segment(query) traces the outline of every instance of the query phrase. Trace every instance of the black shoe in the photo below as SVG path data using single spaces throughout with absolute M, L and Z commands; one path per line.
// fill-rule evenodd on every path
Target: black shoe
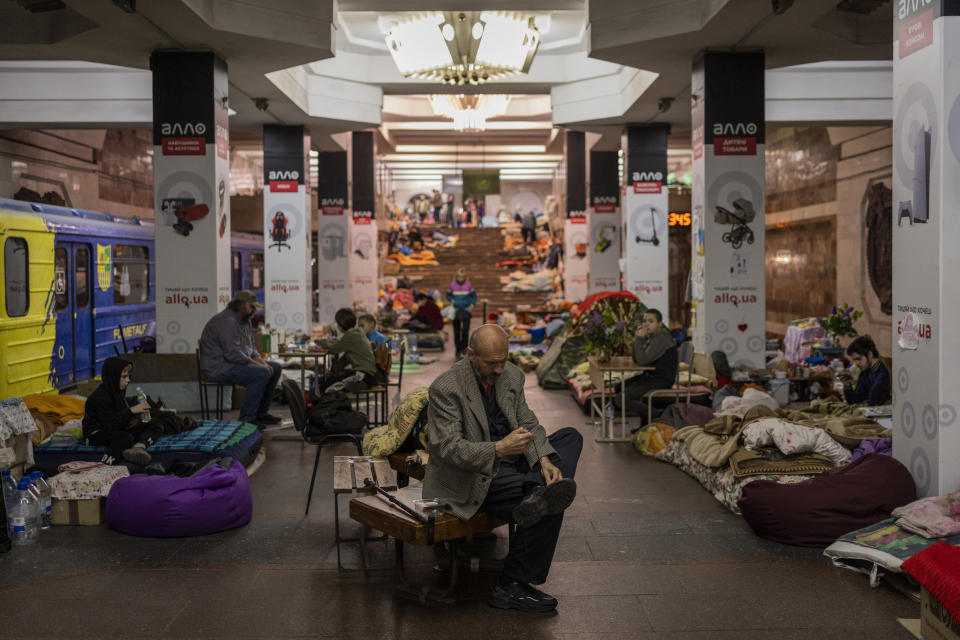
M 512 513 L 513 521 L 518 525 L 525 528 L 535 525 L 544 515 L 553 515 L 561 513 L 571 505 L 576 495 L 576 485 L 574 479 L 564 478 L 548 486 L 537 486 L 515 507 Z
M 547 612 L 554 611 L 558 604 L 556 599 L 543 592 L 528 585 L 515 581 L 511 581 L 504 587 L 497 579 L 491 589 L 488 600 L 490 606 L 503 609 L 514 609 L 532 612 Z
M 254 422 L 259 424 L 268 425 L 272 425 L 281 423 L 281 418 L 268 413 L 257 417 Z

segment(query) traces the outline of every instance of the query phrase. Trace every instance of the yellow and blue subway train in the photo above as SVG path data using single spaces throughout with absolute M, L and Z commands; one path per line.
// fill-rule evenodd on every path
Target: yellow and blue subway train
M 155 335 L 155 263 L 153 222 L 102 213 L 42 204 L 0 199 L 0 246 L 3 252 L 0 275 L 0 399 L 65 388 L 99 374 L 104 360 L 116 353 L 136 349 L 144 337 Z M 235 233 L 232 238 L 232 289 L 253 289 L 262 303 L 264 275 L 262 235 Z

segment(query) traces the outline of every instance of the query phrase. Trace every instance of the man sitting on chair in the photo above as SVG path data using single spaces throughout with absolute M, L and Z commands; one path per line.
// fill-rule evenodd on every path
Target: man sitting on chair
M 529 585 L 545 582 L 552 561 L 565 510 L 575 499 L 576 485 L 573 479 L 582 447 L 582 436 L 573 428 L 563 428 L 548 436 L 526 403 L 523 389 L 525 377 L 520 369 L 507 361 L 508 349 L 507 336 L 499 326 L 487 324 L 472 334 L 465 357 L 439 376 L 430 387 L 428 415 L 430 455 L 423 484 L 423 497 L 437 499 L 445 510 L 465 521 L 481 511 L 517 525 L 501 574 L 492 587 L 488 601 L 491 606 L 532 611 L 553 611 L 558 600 Z
M 254 346 L 250 320 L 256 310 L 263 307 L 257 301 L 255 294 L 250 291 L 239 291 L 226 308 L 208 321 L 203 330 L 200 341 L 200 371 L 206 379 L 216 382 L 245 386 L 245 401 L 238 418 L 241 422 L 249 422 L 262 426 L 279 423 L 281 419 L 268 413 L 276 386 L 281 375 L 282 363 L 265 361 Z

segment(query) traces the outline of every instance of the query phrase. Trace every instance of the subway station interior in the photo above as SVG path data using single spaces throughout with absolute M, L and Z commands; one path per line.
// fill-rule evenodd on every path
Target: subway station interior
M 958 216 L 950 217 L 960 198 L 960 3 L 953 0 L 233 0 L 8 0 L 0 3 L 0 500 L 0 636 L 7 638 L 490 638 L 685 640 L 960 639 L 960 349 L 940 337 L 960 327 Z

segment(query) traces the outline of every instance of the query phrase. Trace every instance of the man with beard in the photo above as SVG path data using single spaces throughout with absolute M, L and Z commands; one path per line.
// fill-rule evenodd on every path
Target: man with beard
M 211 318 L 203 329 L 200 341 L 200 369 L 205 379 L 217 382 L 239 385 L 245 387 L 245 400 L 238 419 L 243 422 L 250 422 L 262 427 L 280 422 L 279 418 L 268 413 L 274 392 L 281 374 L 282 363 L 265 361 L 253 344 L 251 318 L 256 310 L 262 308 L 252 291 L 239 291 L 223 311 Z
M 470 338 L 466 356 L 435 380 L 429 389 L 428 430 L 430 455 L 423 484 L 423 497 L 436 499 L 446 511 L 466 521 L 480 510 L 517 526 L 500 574 L 490 592 L 488 603 L 494 607 L 539 612 L 555 610 L 558 600 L 530 585 L 545 582 L 552 561 L 565 510 L 575 499 L 576 485 L 573 479 L 582 447 L 582 436 L 574 428 L 562 428 L 549 436 L 526 404 L 523 388 L 525 377 L 520 369 L 508 361 L 508 337 L 498 325 L 482 325 Z

